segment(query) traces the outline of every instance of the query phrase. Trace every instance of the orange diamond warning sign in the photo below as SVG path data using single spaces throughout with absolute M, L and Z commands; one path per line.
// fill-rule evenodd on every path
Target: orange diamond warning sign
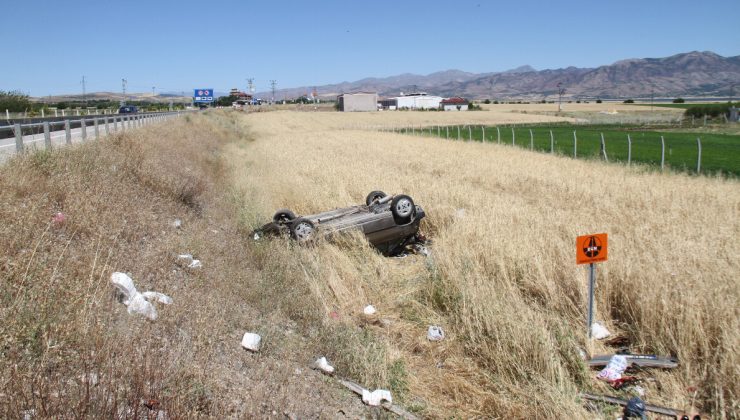
M 600 233 L 602 234 L 585 235 L 577 237 L 576 244 L 576 260 L 577 264 L 586 264 L 607 261 L 608 249 L 607 233 Z

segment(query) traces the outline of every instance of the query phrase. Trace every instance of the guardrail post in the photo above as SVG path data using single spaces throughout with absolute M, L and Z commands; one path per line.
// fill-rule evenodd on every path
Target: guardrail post
M 66 144 L 70 144 L 72 143 L 71 138 L 71 131 L 70 122 L 69 120 L 65 120 L 65 140 Z
M 94 129 L 95 139 L 98 140 L 99 138 L 99 125 L 98 118 L 95 118 L 94 121 Z
M 16 143 L 16 151 L 19 152 L 23 152 L 24 148 L 22 133 L 22 129 L 20 124 L 14 124 L 14 128 Z
M 118 123 L 117 118 L 114 114 L 113 119 L 113 131 L 116 132 L 118 131 Z
M 105 116 L 104 119 L 105 123 L 104 127 L 105 131 L 105 134 L 108 135 L 110 134 L 109 119 L 109 117 Z
M 80 121 L 81 123 L 81 133 L 82 139 L 84 142 L 87 138 L 86 125 L 86 121 L 83 117 Z
M 51 138 L 50 133 L 50 125 L 48 121 L 45 121 L 43 124 L 44 137 L 45 147 L 47 150 L 51 150 L 52 146 Z
M 121 119 L 121 123 L 122 131 L 125 131 L 127 127 L 126 126 L 128 123 L 127 119 L 129 118 L 126 116 L 122 116 Z

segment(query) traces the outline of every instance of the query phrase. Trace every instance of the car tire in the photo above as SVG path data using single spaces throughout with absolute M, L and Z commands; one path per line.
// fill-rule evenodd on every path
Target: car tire
M 288 222 L 296 218 L 295 214 L 289 209 L 280 209 L 274 214 L 273 218 L 273 222 L 278 225 L 284 225 Z
M 297 241 L 302 243 L 310 240 L 314 237 L 316 232 L 314 224 L 309 219 L 303 218 L 299 218 L 294 220 L 290 223 L 290 232 L 292 237 Z
M 369 206 L 371 205 L 373 201 L 381 199 L 387 196 L 387 194 L 382 191 L 373 191 L 367 195 L 366 200 L 366 205 Z
M 414 218 L 416 214 L 416 208 L 412 198 L 407 195 L 396 195 L 391 202 L 390 209 L 397 224 L 403 224 L 410 223 Z

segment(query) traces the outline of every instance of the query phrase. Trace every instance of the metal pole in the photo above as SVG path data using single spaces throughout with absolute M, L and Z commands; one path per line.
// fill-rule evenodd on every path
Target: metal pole
M 631 153 L 632 143 L 630 135 L 628 133 L 627 137 L 628 141 L 628 166 L 630 166 L 631 162 Z
M 515 132 L 513 126 L 512 129 L 512 146 L 515 146 Z
M 499 127 L 498 126 L 496 127 L 497 131 L 497 143 L 501 144 L 501 136 Z
M 530 150 L 533 150 L 533 132 L 530 128 L 529 130 L 530 134 Z
M 594 299 L 595 272 L 595 271 L 593 262 L 589 266 L 589 300 L 588 304 L 587 325 L 587 332 L 589 340 L 592 336 L 593 315 Z
M 449 126 L 446 126 L 446 137 L 449 141 Z
M 22 128 L 20 124 L 14 124 L 15 137 L 16 143 L 16 151 L 19 152 L 23 152 L 24 148 L 22 132 Z
M 603 155 L 604 158 L 607 163 L 608 161 L 604 137 L 602 132 L 601 134 L 601 147 Z
M 665 137 L 661 136 L 661 147 L 662 145 L 661 152 L 661 170 L 665 169 L 664 168 L 665 152 L 665 145 L 664 138 Z
M 468 126 L 469 132 L 469 141 L 472 141 L 472 130 L 471 126 Z
M 554 138 L 552 130 L 550 130 L 551 144 L 551 154 L 554 154 Z
M 701 167 L 701 153 L 702 151 L 700 138 L 697 138 L 698 151 L 697 166 L 697 173 L 700 173 Z
M 576 130 L 574 130 L 574 158 L 577 158 L 577 137 Z
M 86 120 L 84 118 L 80 120 L 81 122 L 81 133 L 82 139 L 84 142 L 87 138 L 86 124 Z
M 70 120 L 65 120 L 65 143 L 67 144 L 71 144 L 72 142 L 71 137 L 71 133 Z
M 458 124 L 457 129 L 457 140 L 459 141 L 461 139 L 460 132 L 460 127 Z
M 52 146 L 50 132 L 50 125 L 48 121 L 45 121 L 43 124 L 45 146 L 47 150 L 51 150 Z
M 96 141 L 98 138 L 99 140 L 99 123 L 97 118 L 94 118 L 94 131 Z
M 482 131 L 482 141 L 486 141 L 485 132 L 485 126 L 483 126 L 481 127 Z

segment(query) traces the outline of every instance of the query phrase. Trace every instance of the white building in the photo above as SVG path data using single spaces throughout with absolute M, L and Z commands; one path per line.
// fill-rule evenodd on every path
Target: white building
M 340 110 L 346 112 L 371 111 L 377 111 L 377 106 L 378 98 L 377 93 L 367 92 L 359 92 L 355 93 L 346 93 L 338 96 L 337 98 Z
M 422 92 L 420 93 L 414 93 L 403 95 L 396 97 L 396 107 L 399 109 L 438 109 L 443 98 L 438 96 L 433 96 L 427 95 L 427 93 Z
M 441 101 L 442 108 L 446 111 L 459 111 L 468 110 L 468 106 L 469 102 L 465 99 L 460 97 L 454 97 L 452 98 L 448 98 Z

